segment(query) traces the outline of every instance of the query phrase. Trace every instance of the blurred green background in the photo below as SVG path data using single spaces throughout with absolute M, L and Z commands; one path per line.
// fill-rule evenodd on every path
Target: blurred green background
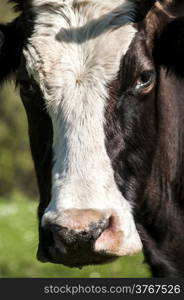
M 0 277 L 149 277 L 150 275 L 147 266 L 143 264 L 143 256 L 141 253 L 134 256 L 124 257 L 112 263 L 102 266 L 95 266 L 85 267 L 81 270 L 75 268 L 71 269 L 60 265 L 48 264 L 43 264 L 38 262 L 35 258 L 38 238 L 37 233 L 37 224 L 36 213 L 38 194 L 33 166 L 31 158 L 28 139 L 26 115 L 13 82 L 9 83 L 5 83 L 3 87 L 0 91 Z M 11 20 L 14 16 L 12 11 L 5 0 L 0 0 L 0 22 L 6 22 Z

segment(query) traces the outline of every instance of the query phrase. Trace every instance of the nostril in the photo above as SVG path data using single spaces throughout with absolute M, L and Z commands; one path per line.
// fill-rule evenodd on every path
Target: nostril
M 90 229 L 93 233 L 93 239 L 96 240 L 103 232 L 104 231 L 109 227 L 110 222 L 110 218 L 105 218 L 101 219 L 98 223 L 96 223 L 90 225 Z
M 123 236 L 119 226 L 118 218 L 112 215 L 109 219 L 109 223 L 107 227 L 103 231 L 100 236 L 96 239 L 94 246 L 95 251 L 100 252 L 105 252 L 109 254 L 115 253 L 119 251 Z
M 71 240 L 71 236 L 75 237 L 74 236 L 74 235 L 68 228 L 61 226 L 57 224 L 50 224 L 49 228 L 53 235 L 53 237 L 55 241 L 55 242 L 59 240 L 63 243 L 66 244 Z

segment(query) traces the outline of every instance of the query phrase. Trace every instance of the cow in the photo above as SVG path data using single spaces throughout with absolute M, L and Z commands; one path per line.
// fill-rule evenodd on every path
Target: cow
M 183 124 L 184 118 L 184 4 L 179 0 L 103 0 L 11 0 L 19 14 L 11 23 L 0 25 L 0 80 L 1 84 L 13 74 L 17 84 L 20 88 L 20 94 L 27 116 L 30 145 L 39 187 L 40 199 L 38 210 L 39 230 L 39 243 L 37 257 L 40 261 L 62 264 L 73 267 L 110 262 L 120 256 L 133 254 L 143 249 L 146 260 L 154 277 L 178 277 L 184 275 L 184 264 L 183 260 L 184 248 L 184 128 Z

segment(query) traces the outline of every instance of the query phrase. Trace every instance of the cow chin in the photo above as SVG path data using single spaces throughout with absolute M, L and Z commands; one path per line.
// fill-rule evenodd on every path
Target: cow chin
M 61 254 L 59 250 L 55 248 L 51 248 L 49 254 L 50 255 L 45 256 L 45 252 L 43 252 L 43 250 L 41 246 L 39 246 L 37 254 L 37 259 L 41 262 L 45 263 L 48 262 L 56 264 L 60 264 L 64 265 L 68 267 L 74 267 L 81 268 L 88 265 L 93 265 L 104 264 L 112 261 L 118 258 L 118 255 L 108 254 L 102 251 L 100 252 L 95 252 L 91 250 L 86 251 L 82 253 L 80 251 L 80 256 L 79 256 L 75 254 L 75 256 L 71 251 L 72 257 L 72 258 L 69 256 L 65 254 Z M 88 253 L 88 257 L 86 259 L 86 252 Z
M 121 256 L 133 254 L 141 250 L 142 246 L 139 236 L 132 219 L 127 220 L 127 215 L 126 218 L 126 228 L 122 229 L 122 225 L 116 213 L 112 211 L 102 211 L 91 209 L 70 209 L 63 211 L 62 218 L 55 215 L 53 211 L 47 212 L 42 220 L 42 226 L 40 229 L 40 240 L 37 257 L 41 262 L 50 262 L 65 265 L 71 267 L 81 267 L 86 265 L 107 263 Z

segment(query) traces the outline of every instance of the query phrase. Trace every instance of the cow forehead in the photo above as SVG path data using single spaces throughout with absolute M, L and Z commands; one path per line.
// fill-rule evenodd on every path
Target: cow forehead
M 130 22 L 130 13 L 133 8 L 129 1 L 101 1 L 97 0 L 79 1 L 53 1 L 38 0 L 33 2 L 34 9 L 36 10 L 36 17 L 34 23 L 34 28 L 32 36 L 28 39 L 28 44 L 24 52 L 27 62 L 27 69 L 40 85 L 44 93 L 48 92 L 47 88 L 56 88 L 61 89 L 69 83 L 74 85 L 101 78 L 106 82 L 113 80 L 117 73 L 122 55 L 125 54 L 135 34 L 136 30 Z

